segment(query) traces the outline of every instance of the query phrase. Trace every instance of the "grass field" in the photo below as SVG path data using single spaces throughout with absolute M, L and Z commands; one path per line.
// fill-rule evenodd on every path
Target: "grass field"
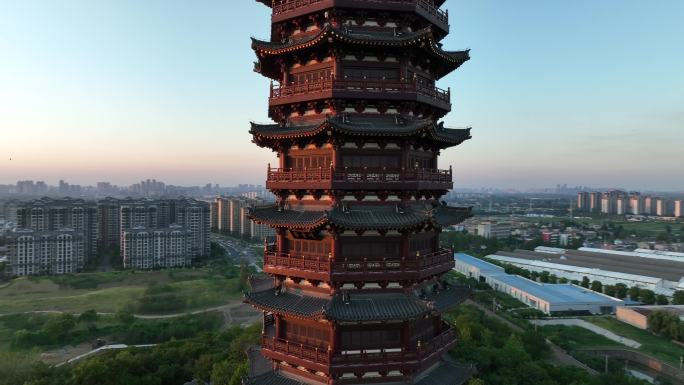
M 220 273 L 210 269 L 188 269 L 184 270 L 152 271 L 148 272 L 133 272 L 87 273 L 57 277 L 36 277 L 15 279 L 0 288 L 0 314 L 34 311 L 60 311 L 78 313 L 91 309 L 101 312 L 114 312 L 124 308 L 145 313 L 145 309 L 139 309 L 138 302 L 144 297 L 151 286 L 162 285 L 173 290 L 179 306 L 164 312 L 181 312 L 203 307 L 218 306 L 238 297 L 241 293 L 236 272 Z
M 679 365 L 680 357 L 684 356 L 684 349 L 665 338 L 653 335 L 650 333 L 619 321 L 611 317 L 588 317 L 583 319 L 596 325 L 611 331 L 616 334 L 637 341 L 643 345 L 638 350 L 646 354 L 648 354 L 666 361 L 677 366 Z
M 603 336 L 578 326 L 550 325 L 540 327 L 541 332 L 551 341 L 557 345 L 567 350 L 572 350 L 580 348 L 603 347 L 624 347 L 624 346 Z

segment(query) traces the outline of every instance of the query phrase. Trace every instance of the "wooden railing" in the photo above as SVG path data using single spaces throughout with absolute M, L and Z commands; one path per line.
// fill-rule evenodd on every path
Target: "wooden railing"
M 386 349 L 362 350 L 349 354 L 338 354 L 333 357 L 333 364 L 353 364 L 375 362 L 398 362 L 422 359 L 436 352 L 445 347 L 449 343 L 455 340 L 456 337 L 454 329 L 450 327 L 439 335 L 426 343 L 422 343 L 414 349 L 410 349 L 402 348 L 401 350 L 391 349 Z
M 292 168 L 268 168 L 267 177 L 267 181 L 276 182 L 313 182 L 330 181 L 331 179 L 332 171 L 330 167 L 319 167 L 317 168 L 304 168 L 300 169 Z
M 316 4 L 325 0 L 273 0 L 272 7 L 273 15 L 276 15 L 293 11 Z M 414 4 L 436 18 L 438 20 L 443 23 L 448 25 L 448 12 L 440 9 L 430 2 L 426 0 L 389 0 L 388 3 L 390 2 L 404 4 Z M 364 0 L 356 0 L 360 2 Z
M 395 260 L 387 259 L 383 259 L 379 260 L 375 259 L 351 260 L 345 258 L 339 261 L 331 261 L 328 256 L 320 255 L 308 255 L 298 256 L 287 254 L 279 254 L 275 252 L 266 252 L 264 258 L 264 266 L 269 267 L 298 269 L 320 273 L 377 273 L 400 272 L 416 272 L 421 269 L 427 269 L 448 263 L 453 260 L 453 254 L 451 250 L 447 249 L 440 249 L 439 251 L 427 254 L 409 258 L 403 258 Z
M 334 169 L 330 167 L 306 168 L 299 169 L 293 168 L 269 168 L 267 170 L 267 182 L 325 182 L 329 181 L 342 182 L 360 182 L 367 183 L 406 182 L 418 181 L 451 183 L 453 181 L 452 170 L 428 169 L 399 169 L 377 168 L 352 168 L 346 167 L 338 169 Z
M 271 84 L 270 96 L 271 100 L 318 92 L 334 90 L 368 93 L 416 93 L 446 103 L 450 103 L 450 90 L 444 90 L 437 87 L 428 86 L 420 83 L 416 79 L 406 81 L 390 80 L 367 79 L 363 80 L 359 79 L 337 79 L 329 78 L 308 82 L 285 85 Z
M 262 335 L 262 341 L 261 345 L 263 349 L 269 350 L 290 356 L 324 365 L 329 365 L 331 361 L 331 352 L 326 349 L 311 346 L 293 342 L 287 340 L 281 339 L 266 335 Z
M 454 341 L 456 336 L 454 329 L 446 325 L 447 329 L 427 343 L 422 343 L 414 348 L 357 350 L 352 353 L 347 352 L 334 354 L 330 350 L 276 338 L 270 335 L 262 335 L 261 345 L 263 349 L 315 363 L 321 365 L 333 365 L 356 364 L 384 362 L 382 363 L 413 361 L 423 359 L 447 347 L 449 343 Z

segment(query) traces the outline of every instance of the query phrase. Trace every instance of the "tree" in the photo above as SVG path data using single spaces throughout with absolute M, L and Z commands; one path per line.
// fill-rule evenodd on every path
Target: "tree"
M 567 278 L 563 277 L 562 277 L 558 279 L 558 283 L 561 284 L 566 284 L 570 281 Z
M 616 287 L 612 285 L 605 285 L 603 288 L 603 290 L 604 294 L 605 294 L 612 297 L 616 297 Z
M 603 286 L 601 282 L 597 280 L 594 280 L 591 284 L 591 290 L 597 292 L 602 292 Z
M 581 281 L 580 285 L 585 288 L 589 288 L 590 284 L 590 279 L 589 281 L 588 277 L 584 276 Z
M 97 313 L 94 309 L 89 309 L 79 315 L 78 320 L 80 322 L 93 323 L 97 321 L 99 317 Z
M 656 304 L 659 305 L 668 305 L 669 303 L 669 302 L 666 296 L 662 294 L 660 294 L 656 296 Z
M 133 314 L 129 311 L 121 309 L 116 314 L 116 318 L 122 323 L 126 325 L 128 325 L 132 324 L 135 320 L 135 318 Z
M 674 293 L 672 301 L 672 304 L 677 305 L 684 305 L 684 290 L 678 290 L 674 292 Z
M 549 282 L 549 278 L 550 274 L 548 271 L 542 271 L 540 275 L 540 282 L 544 283 L 548 283 Z
M 628 293 L 628 289 L 626 285 L 622 283 L 619 283 L 615 285 L 615 294 L 616 298 L 621 299 L 622 299 L 626 298 Z
M 655 294 L 653 291 L 646 289 L 641 289 L 639 293 L 639 300 L 645 304 L 646 304 L 650 305 L 655 304 L 656 300 Z
M 640 300 L 639 299 L 640 290 L 639 287 L 635 286 L 629 288 L 628 294 L 631 300 L 636 301 Z
M 484 381 L 484 380 L 477 378 L 472 378 L 468 381 L 467 385 L 486 385 L 486 383 Z

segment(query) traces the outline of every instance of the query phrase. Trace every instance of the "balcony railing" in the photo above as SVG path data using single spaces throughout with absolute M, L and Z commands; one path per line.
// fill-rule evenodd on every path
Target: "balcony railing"
M 287 340 L 281 339 L 266 335 L 262 335 L 262 349 L 264 349 L 316 363 L 322 365 L 329 365 L 331 361 L 331 352 L 326 349 L 322 349 L 308 345 L 292 342 Z
M 273 0 L 272 9 L 273 15 L 277 15 L 297 10 L 303 8 L 311 6 L 326 0 Z M 440 9 L 430 2 L 426 0 L 391 0 L 386 3 L 405 4 L 414 4 L 418 7 L 434 17 L 439 21 L 447 25 L 448 25 L 448 12 Z M 356 0 L 362 2 L 364 1 L 377 3 L 377 1 L 365 0 Z
M 450 343 L 454 342 L 456 337 L 454 329 L 447 326 L 446 330 L 431 340 L 420 344 L 416 348 L 359 350 L 352 353 L 336 354 L 329 350 L 273 337 L 269 335 L 262 335 L 261 345 L 263 349 L 322 365 L 368 364 L 413 361 L 420 360 L 448 347 Z
M 340 354 L 333 356 L 333 364 L 353 364 L 383 362 L 400 362 L 405 361 L 420 360 L 430 355 L 447 347 L 449 343 L 455 341 L 456 336 L 453 328 L 448 327 L 445 331 L 426 343 L 422 343 L 415 349 L 403 349 L 399 350 L 393 349 L 387 349 L 363 350 L 349 354 Z
M 298 256 L 267 251 L 264 257 L 264 267 L 295 269 L 327 274 L 356 273 L 368 273 L 372 274 L 400 272 L 417 272 L 423 269 L 428 269 L 449 263 L 453 260 L 452 250 L 447 249 L 440 249 L 439 251 L 410 258 L 402 258 L 397 260 L 379 259 L 350 260 L 346 259 L 332 262 L 328 256 L 320 255 L 306 255 Z
M 334 79 L 330 78 L 328 79 L 321 79 L 314 81 L 285 85 L 271 84 L 270 99 L 273 100 L 318 92 L 331 91 L 340 91 L 357 92 L 365 94 L 371 93 L 414 93 L 445 103 L 450 103 L 450 89 L 445 90 L 435 87 L 422 84 L 415 80 L 404 81 L 371 79 L 366 80 Z
M 414 182 L 435 182 L 452 183 L 453 174 L 451 169 L 446 170 L 434 169 L 399 169 L 377 168 L 352 168 L 346 167 L 339 169 L 334 169 L 330 167 L 308 168 L 299 169 L 291 168 L 271 168 L 269 167 L 267 171 L 267 182 L 338 182 L 361 183 L 391 183 Z

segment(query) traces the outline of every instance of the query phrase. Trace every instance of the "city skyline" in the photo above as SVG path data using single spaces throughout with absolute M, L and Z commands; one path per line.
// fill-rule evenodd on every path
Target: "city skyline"
M 263 184 L 265 177 L 264 163 L 277 161 L 272 152 L 247 145 L 249 121 L 267 122 L 264 99 L 268 91 L 268 81 L 252 74 L 253 53 L 246 35 L 268 38 L 268 27 L 251 21 L 268 17 L 269 9 L 254 3 L 238 4 L 210 1 L 188 4 L 170 1 L 99 3 L 76 0 L 55 4 L 39 0 L 0 4 L 0 48 L 11 60 L 0 62 L 0 127 L 4 127 L 0 151 L 0 185 L 27 179 L 92 184 L 105 179 L 121 186 L 153 176 L 170 184 L 183 185 L 244 183 Z M 437 84 L 444 89 L 451 87 L 454 110 L 444 121 L 448 127 L 473 126 L 473 140 L 453 151 L 445 151 L 439 168 L 454 167 L 456 188 L 480 186 L 525 188 L 557 184 L 625 186 L 631 189 L 673 191 L 684 190 L 678 144 L 684 140 L 683 79 L 679 70 L 684 62 L 684 52 L 673 49 L 684 30 L 677 17 L 684 8 L 682 2 L 666 1 L 650 4 L 634 1 L 581 2 L 574 4 L 550 4 L 534 1 L 512 4 L 502 1 L 469 2 L 448 0 L 452 32 L 444 41 L 445 49 L 473 48 L 473 61 Z M 227 23 L 225 16 L 235 11 L 245 16 Z

